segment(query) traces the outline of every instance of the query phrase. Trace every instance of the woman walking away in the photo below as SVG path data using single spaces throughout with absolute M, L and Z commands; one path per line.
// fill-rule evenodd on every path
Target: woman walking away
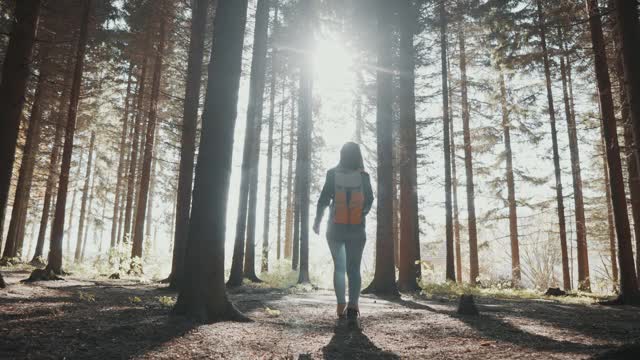
M 334 264 L 334 285 L 337 301 L 337 314 L 340 320 L 345 318 L 356 324 L 360 309 L 358 304 L 361 287 L 360 265 L 366 240 L 365 223 L 365 218 L 371 208 L 373 201 L 373 194 L 369 176 L 364 170 L 363 160 L 359 145 L 349 141 L 341 148 L 339 166 L 329 170 L 317 206 L 317 210 L 313 228 L 314 232 L 318 235 L 325 208 L 329 206 L 330 210 L 327 229 L 327 238 Z M 345 282 L 345 271 L 348 278 L 349 290 L 349 300 L 348 305 L 345 298 L 346 287 Z

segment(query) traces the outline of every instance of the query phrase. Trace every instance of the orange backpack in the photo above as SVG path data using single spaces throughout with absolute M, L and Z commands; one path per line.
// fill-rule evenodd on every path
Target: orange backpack
M 362 175 L 360 171 L 356 171 L 336 169 L 335 174 L 334 220 L 335 224 L 361 224 L 364 204 L 364 199 Z

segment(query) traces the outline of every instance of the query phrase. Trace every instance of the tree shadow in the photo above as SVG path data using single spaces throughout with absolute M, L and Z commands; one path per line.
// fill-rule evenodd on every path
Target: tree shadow
M 532 320 L 548 326 L 570 330 L 594 338 L 606 341 L 623 341 L 623 337 L 628 336 L 629 340 L 633 340 L 633 333 L 637 334 L 637 325 L 635 332 L 628 328 L 640 320 L 640 314 L 634 307 L 612 308 L 596 305 L 564 304 L 558 303 L 531 301 L 513 301 L 494 299 L 479 299 L 478 306 L 481 313 L 492 312 L 511 317 Z M 497 305 L 497 309 L 490 309 L 489 305 Z M 491 304 L 487 304 L 485 300 L 490 300 Z
M 584 354 L 592 354 L 599 351 L 609 350 L 613 347 L 609 345 L 598 345 L 586 344 L 563 340 L 558 340 L 542 335 L 532 333 L 524 330 L 494 315 L 482 314 L 478 316 L 463 316 L 453 312 L 441 312 L 458 319 L 481 334 L 484 337 L 496 340 L 502 342 L 507 342 L 524 348 L 533 349 L 537 351 L 551 351 L 559 353 Z
M 392 352 L 384 351 L 376 346 L 362 331 L 358 326 L 350 326 L 343 321 L 339 321 L 334 328 L 334 334 L 329 343 L 322 350 L 324 359 L 400 359 L 400 357 Z

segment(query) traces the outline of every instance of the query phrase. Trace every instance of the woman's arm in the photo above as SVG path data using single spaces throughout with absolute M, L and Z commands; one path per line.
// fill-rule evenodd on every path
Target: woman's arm
M 334 186 L 334 177 L 331 169 L 327 173 L 324 185 L 318 201 L 317 206 L 316 215 L 314 223 L 314 230 L 318 228 L 322 220 L 324 213 L 325 209 L 330 205 L 331 200 L 333 196 Z
M 365 172 L 363 172 L 363 188 L 365 200 L 364 204 L 363 213 L 365 216 L 370 212 L 374 199 L 374 197 L 370 180 L 370 175 Z

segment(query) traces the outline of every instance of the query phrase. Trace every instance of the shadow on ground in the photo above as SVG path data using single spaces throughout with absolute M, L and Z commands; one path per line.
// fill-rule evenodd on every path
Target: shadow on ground
M 324 359 L 400 359 L 399 356 L 391 352 L 383 351 L 378 347 L 356 326 L 351 326 L 343 322 L 339 322 L 334 329 L 334 334 L 329 343 L 322 350 Z

